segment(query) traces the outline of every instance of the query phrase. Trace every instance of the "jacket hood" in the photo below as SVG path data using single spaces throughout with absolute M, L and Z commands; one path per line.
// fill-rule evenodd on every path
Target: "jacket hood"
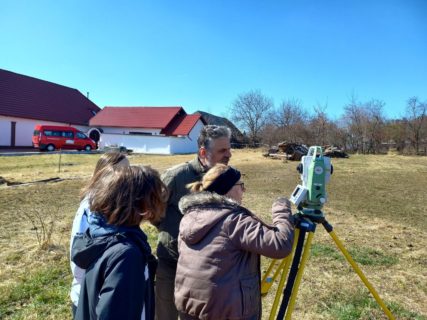
M 89 227 L 86 232 L 77 234 L 74 238 L 72 247 L 71 258 L 74 263 L 81 268 L 86 269 L 104 253 L 107 249 L 116 244 L 127 240 L 128 239 L 137 245 L 144 254 L 149 255 L 152 253 L 147 241 L 147 237 L 139 227 L 139 226 L 130 227 L 116 226 L 107 224 L 103 216 L 95 214 L 88 217 Z
M 232 212 L 243 209 L 238 203 L 231 199 L 211 192 L 200 192 L 184 196 L 179 203 L 179 207 L 184 216 L 180 225 L 180 238 L 188 244 L 195 244 L 202 240 L 213 227 L 226 216 Z

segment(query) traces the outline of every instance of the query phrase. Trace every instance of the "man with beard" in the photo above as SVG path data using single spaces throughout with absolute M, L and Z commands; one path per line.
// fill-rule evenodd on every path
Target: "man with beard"
M 165 171 L 162 176 L 162 180 L 168 188 L 170 193 L 165 217 L 158 226 L 159 231 L 157 252 L 158 262 L 158 266 L 156 274 L 156 320 L 176 320 L 178 317 L 178 313 L 174 303 L 174 285 L 178 258 L 177 239 L 179 231 L 179 226 L 182 216 L 178 206 L 179 200 L 190 192 L 187 185 L 196 181 L 200 181 L 204 173 L 216 164 L 221 163 L 227 165 L 231 157 L 230 141 L 231 133 L 230 129 L 224 126 L 208 125 L 201 130 L 198 140 L 198 155 L 191 161 L 177 165 Z

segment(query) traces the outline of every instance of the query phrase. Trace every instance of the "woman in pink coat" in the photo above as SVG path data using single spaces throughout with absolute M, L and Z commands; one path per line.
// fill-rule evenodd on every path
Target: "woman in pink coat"
M 260 255 L 278 259 L 284 258 L 291 252 L 293 240 L 293 227 L 290 202 L 284 197 L 275 201 L 272 208 L 272 225 L 267 224 L 241 205 L 245 188 L 240 172 L 233 168 L 222 164 L 218 164 L 207 172 L 202 180 L 189 186 L 193 193 L 182 198 L 179 204 L 183 217 L 181 222 L 178 243 L 179 255 L 175 285 L 175 303 L 182 319 L 261 319 L 260 278 Z

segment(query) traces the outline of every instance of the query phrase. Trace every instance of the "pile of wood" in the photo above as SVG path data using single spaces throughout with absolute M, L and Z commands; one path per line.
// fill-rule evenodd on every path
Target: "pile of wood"
M 282 142 L 275 146 L 269 149 L 267 153 L 264 154 L 264 156 L 269 157 L 276 159 L 290 160 L 293 161 L 300 161 L 302 157 L 307 154 L 308 150 L 307 146 L 300 144 L 294 143 Z
M 349 158 L 349 156 L 346 152 L 341 149 L 337 147 L 331 146 L 327 146 L 323 147 L 324 152 L 323 152 L 325 156 L 333 158 Z
M 303 156 L 307 155 L 309 148 L 305 145 L 295 143 L 281 142 L 275 146 L 271 147 L 267 152 L 263 154 L 265 157 L 269 157 L 275 159 L 279 159 L 295 161 L 300 161 Z M 330 146 L 323 146 L 323 154 L 328 157 L 335 158 L 347 158 L 350 156 L 345 152 L 338 147 Z

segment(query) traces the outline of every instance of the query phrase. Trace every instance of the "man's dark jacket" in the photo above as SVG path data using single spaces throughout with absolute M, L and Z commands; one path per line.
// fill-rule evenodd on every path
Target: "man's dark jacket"
M 74 239 L 72 250 L 72 259 L 75 264 L 86 270 L 85 277 L 82 284 L 75 319 L 79 320 L 100 319 L 141 319 L 142 311 L 144 306 L 145 319 L 154 319 L 154 286 L 155 260 L 151 252 L 146 236 L 138 226 L 132 227 L 116 227 L 107 224 L 101 215 L 93 215 L 89 223 L 89 228 L 86 233 L 77 235 Z M 147 264 L 150 272 L 145 272 Z
M 187 185 L 196 181 L 200 181 L 206 169 L 202 165 L 197 157 L 194 159 L 185 163 L 180 164 L 165 171 L 162 175 L 162 179 L 168 188 L 170 193 L 167 207 L 165 217 L 158 226 L 159 232 L 157 253 L 157 257 L 168 261 L 175 266 L 178 258 L 177 239 L 179 230 L 179 225 L 182 218 L 182 214 L 179 209 L 178 204 L 181 198 L 189 193 Z

